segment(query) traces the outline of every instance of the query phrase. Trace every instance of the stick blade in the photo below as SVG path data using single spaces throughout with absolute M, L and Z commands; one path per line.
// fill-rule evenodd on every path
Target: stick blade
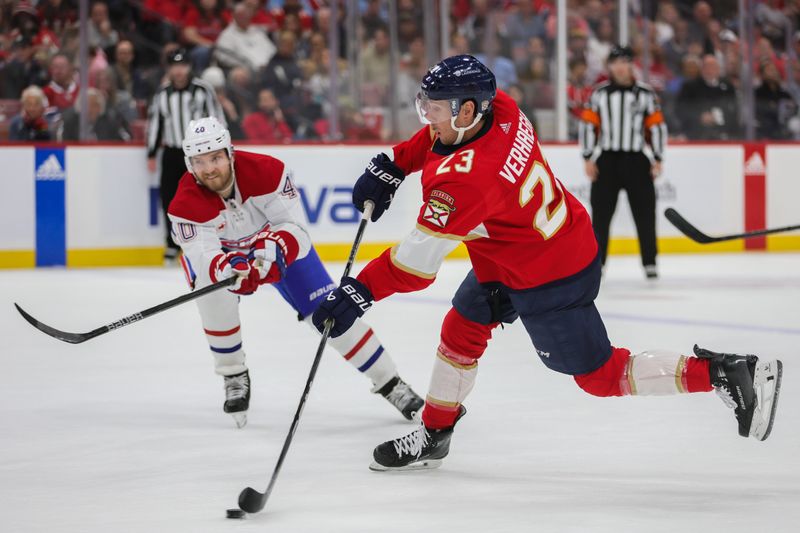
M 89 338 L 85 335 L 66 332 L 56 329 L 41 322 L 33 317 L 20 307 L 18 304 L 14 303 L 14 305 L 17 310 L 27 322 L 40 331 L 52 337 L 67 343 L 76 344 L 82 343 Z
M 716 240 L 700 231 L 685 219 L 673 208 L 667 208 L 664 212 L 665 217 L 678 229 L 688 237 L 696 242 L 703 244 L 707 244 L 715 241 Z
M 240 508 L 248 513 L 256 513 L 262 510 L 266 503 L 266 496 L 258 491 L 250 487 L 247 487 L 240 493 L 238 503 Z

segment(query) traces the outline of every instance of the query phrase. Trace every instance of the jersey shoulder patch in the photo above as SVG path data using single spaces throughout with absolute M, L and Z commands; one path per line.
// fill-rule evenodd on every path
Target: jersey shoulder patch
M 224 203 L 218 195 L 197 184 L 194 176 L 187 171 L 180 180 L 176 194 L 169 206 L 168 214 L 197 223 L 206 223 L 217 217 L 224 208 Z
M 235 151 L 234 165 L 236 172 L 236 182 L 242 197 L 243 202 L 252 197 L 275 193 L 281 183 L 285 167 L 283 162 L 271 156 L 249 152 Z

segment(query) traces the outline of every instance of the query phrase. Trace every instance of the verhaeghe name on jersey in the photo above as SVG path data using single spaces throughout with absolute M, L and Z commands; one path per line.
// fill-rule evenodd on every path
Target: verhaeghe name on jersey
M 524 114 L 520 111 L 519 120 L 519 126 L 507 159 L 503 167 L 500 172 L 500 175 L 511 183 L 515 183 L 526 167 L 536 141 L 533 126 Z

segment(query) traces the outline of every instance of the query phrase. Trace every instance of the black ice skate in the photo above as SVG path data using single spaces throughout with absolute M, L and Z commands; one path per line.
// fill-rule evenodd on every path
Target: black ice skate
M 400 411 L 406 419 L 412 420 L 415 414 L 421 410 L 424 405 L 424 400 L 415 393 L 408 384 L 403 381 L 399 376 L 395 376 L 381 388 L 376 391 Z
M 242 373 L 230 376 L 224 376 L 224 384 L 226 396 L 226 400 L 223 407 L 224 412 L 232 415 L 238 428 L 244 427 L 247 422 L 247 411 L 249 407 L 250 393 L 250 385 L 249 372 L 246 370 Z
M 374 471 L 417 470 L 438 468 L 441 464 L 442 459 L 448 455 L 450 442 L 455 424 L 448 428 L 435 430 L 426 428 L 420 420 L 419 427 L 409 434 L 403 437 L 382 443 L 376 447 L 373 453 L 374 460 L 369 468 Z M 466 413 L 466 409 L 462 405 L 455 423 Z
M 727 406 L 734 409 L 739 428 L 739 434 L 744 437 L 751 436 L 761 441 L 765 440 L 771 432 L 776 412 L 782 377 L 782 364 L 780 360 L 762 361 L 755 355 L 740 355 L 720 353 L 700 348 L 696 344 L 693 351 L 698 357 L 710 360 L 710 368 L 711 384 Z

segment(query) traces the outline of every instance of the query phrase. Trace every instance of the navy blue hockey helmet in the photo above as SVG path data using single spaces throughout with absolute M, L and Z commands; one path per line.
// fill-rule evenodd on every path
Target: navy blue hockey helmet
M 470 100 L 474 101 L 476 106 L 476 113 L 484 115 L 490 111 L 492 102 L 496 95 L 496 82 L 494 74 L 476 58 L 470 55 L 457 55 L 446 58 L 428 70 L 422 81 L 418 101 L 443 100 L 449 102 L 450 113 L 453 117 L 457 116 L 463 103 Z

